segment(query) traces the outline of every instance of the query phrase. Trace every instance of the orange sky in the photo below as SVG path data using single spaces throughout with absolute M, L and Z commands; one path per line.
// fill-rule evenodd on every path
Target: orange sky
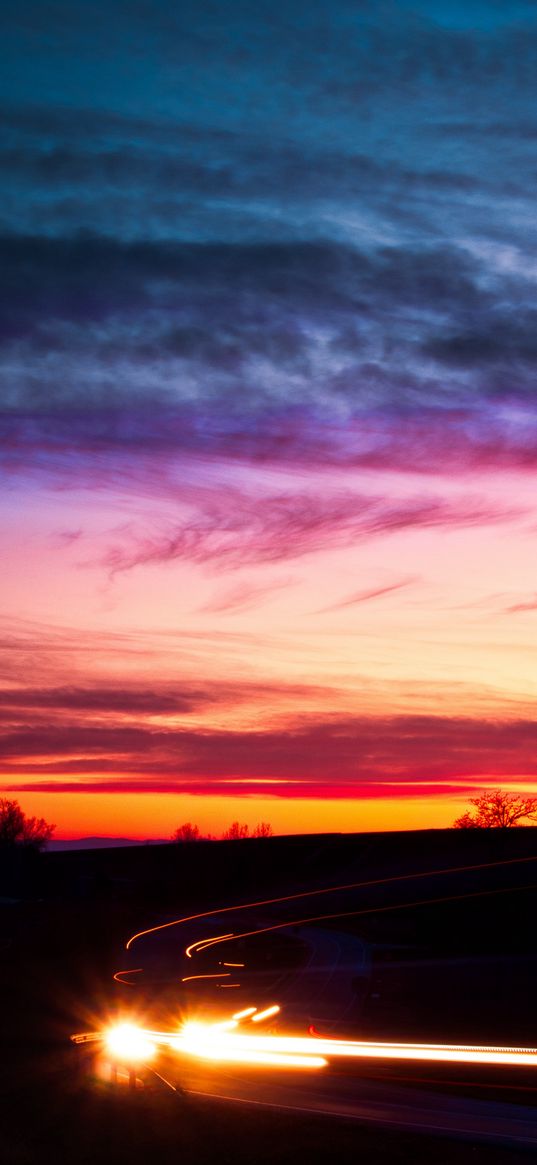
M 208 797 L 171 794 L 101 794 L 37 793 L 18 796 L 21 806 L 28 814 L 41 816 L 56 824 L 55 838 L 59 840 L 79 836 L 126 836 L 134 839 L 169 838 L 178 826 L 188 821 L 199 825 L 202 834 L 219 837 L 235 819 L 248 825 L 251 832 L 260 821 L 271 823 L 274 833 L 358 832 L 448 827 L 465 807 L 464 798 L 435 797 L 431 805 L 424 797 L 392 798 L 354 801 L 274 798 L 212 796 Z

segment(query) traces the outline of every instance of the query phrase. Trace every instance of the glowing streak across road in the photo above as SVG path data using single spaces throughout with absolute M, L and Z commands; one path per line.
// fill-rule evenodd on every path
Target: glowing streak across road
M 151 1031 L 131 1025 L 122 1025 L 104 1034 L 105 1046 L 118 1057 L 140 1061 L 151 1056 L 158 1045 L 180 1054 L 221 1063 L 246 1063 L 278 1067 L 310 1068 L 326 1066 L 332 1059 L 382 1059 L 388 1061 L 407 1061 L 514 1066 L 537 1068 L 537 1049 L 509 1047 L 339 1040 L 330 1038 L 275 1035 L 250 1035 L 232 1031 L 238 1021 L 234 1018 L 217 1024 L 188 1023 L 177 1033 Z M 245 1009 L 251 1016 L 256 1010 Z
M 357 1041 L 291 1036 L 257 1036 L 215 1030 L 212 1025 L 188 1024 L 176 1037 L 167 1037 L 169 1046 L 180 1052 L 221 1061 L 235 1061 L 238 1053 L 243 1061 L 251 1054 L 255 1063 L 260 1053 L 297 1057 L 317 1055 L 328 1059 L 376 1059 L 500 1065 L 516 1065 L 537 1068 L 537 1049 L 508 1047 Z M 156 1038 L 155 1033 L 146 1033 L 152 1038 Z
M 521 858 L 432 870 L 416 873 L 392 876 L 384 878 L 338 885 L 310 891 L 305 891 L 289 895 L 265 899 L 233 906 L 228 906 L 187 916 L 151 927 L 136 933 L 126 943 L 127 951 L 137 939 L 164 929 L 204 918 L 211 918 L 218 915 L 312 897 L 355 889 L 361 889 L 404 881 L 415 880 L 437 876 L 482 870 L 515 865 L 537 861 L 537 856 Z M 200 943 L 193 943 L 187 950 L 186 954 L 199 947 Z M 207 940 L 201 940 L 202 947 Z M 223 937 L 233 937 L 231 934 Z
M 331 919 L 354 918 L 366 915 L 433 905 L 456 901 L 516 892 L 521 890 L 536 889 L 537 883 L 533 883 L 514 887 L 504 887 L 487 890 L 481 890 L 443 896 L 434 898 L 420 899 L 409 902 L 392 904 L 348 911 L 340 911 L 314 915 L 286 921 L 256 928 L 248 931 L 202 940 L 196 944 L 198 951 L 210 945 L 215 945 L 231 938 L 237 940 L 287 929 L 291 926 L 295 927 Z

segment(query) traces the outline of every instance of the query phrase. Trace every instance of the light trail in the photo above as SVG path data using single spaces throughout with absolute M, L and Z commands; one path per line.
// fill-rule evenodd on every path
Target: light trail
M 279 1013 L 281 1009 L 279 1005 L 272 1005 L 264 1010 L 252 1016 L 252 1022 L 255 1023 L 263 1022 L 264 1020 L 269 1018 Z
M 280 1054 L 308 1054 L 315 1049 L 329 1060 L 333 1058 L 358 1059 L 413 1060 L 433 1062 L 512 1065 L 537 1067 L 537 1049 L 486 1046 L 440 1045 L 339 1040 L 310 1037 L 263 1036 L 237 1035 L 231 1034 L 218 1042 L 218 1059 L 226 1059 L 228 1051 L 233 1054 L 238 1046 L 245 1052 L 275 1051 Z M 196 1054 L 196 1040 L 187 1049 Z
M 113 976 L 113 979 L 117 982 L 126 985 L 134 986 L 134 984 L 129 983 L 129 979 L 125 979 L 122 977 L 128 975 L 137 974 L 143 972 L 144 968 L 137 968 L 135 969 L 130 969 L 116 972 Z
M 425 871 L 416 873 L 392 876 L 384 878 L 344 884 L 256 901 L 233 906 L 228 906 L 187 916 L 151 927 L 136 933 L 126 942 L 127 951 L 136 940 L 147 935 L 184 923 L 217 916 L 223 914 L 266 906 L 355 889 L 364 889 L 370 887 L 426 878 L 523 864 L 537 861 L 537 856 L 505 860 Z M 196 948 L 199 944 L 192 944 L 186 951 Z
M 524 890 L 537 888 L 537 883 L 513 887 L 504 887 L 488 890 L 481 890 L 407 902 L 347 911 L 330 912 L 277 923 L 243 932 L 239 932 L 211 938 L 206 940 L 200 940 L 186 950 L 191 950 L 195 947 L 199 950 L 231 939 L 236 940 L 274 932 L 274 931 L 316 922 L 381 913 L 418 907 L 500 894 L 514 893 Z
M 237 1032 L 238 1018 L 234 1018 L 214 1024 L 189 1022 L 178 1032 L 155 1031 L 130 1024 L 122 1024 L 102 1034 L 106 1049 L 114 1058 L 139 1063 L 152 1057 L 159 1046 L 181 1055 L 216 1063 L 237 1063 L 271 1067 L 300 1068 L 322 1068 L 335 1059 L 359 1060 L 409 1061 L 510 1066 L 537 1068 L 537 1048 L 413 1043 L 409 1042 L 361 1041 L 308 1036 L 262 1035 Z M 258 1014 L 260 1020 L 276 1013 L 279 1008 L 275 1005 Z M 256 1010 L 245 1009 L 235 1015 L 246 1018 L 256 1016 Z M 87 1037 L 75 1036 L 73 1040 L 78 1043 Z
M 192 943 L 185 949 L 185 953 L 188 958 L 191 958 L 194 952 L 198 953 L 203 950 L 213 945 L 234 937 L 232 932 L 216 937 L 202 939 Z M 127 944 L 127 949 L 129 949 L 129 944 Z
M 173 1049 L 202 1059 L 230 1063 L 246 1063 L 253 1065 L 288 1068 L 319 1068 L 327 1065 L 327 1060 L 319 1054 L 319 1050 L 311 1040 L 307 1049 L 278 1047 L 273 1043 L 271 1037 L 259 1040 L 244 1044 L 244 1038 L 248 1041 L 251 1037 L 238 1037 L 213 1025 L 189 1023 L 169 1046 Z
M 203 974 L 196 974 L 184 977 L 180 980 L 183 983 L 189 982 L 195 980 L 220 979 L 231 976 L 231 972 L 217 972 L 219 973 Z

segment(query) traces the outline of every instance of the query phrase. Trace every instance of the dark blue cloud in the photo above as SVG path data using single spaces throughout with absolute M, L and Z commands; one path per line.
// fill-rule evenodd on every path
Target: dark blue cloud
M 7 51 L 0 92 L 11 113 L 5 148 L 8 182 L 3 227 L 34 234 L 36 227 L 56 235 L 81 227 L 129 238 L 238 239 L 335 234 L 357 240 L 388 233 L 405 220 L 407 229 L 445 234 L 444 212 L 458 229 L 485 216 L 503 224 L 493 195 L 519 191 L 532 161 L 531 141 L 521 128 L 533 122 L 533 87 L 537 57 L 537 20 L 534 6 L 470 2 L 457 8 L 450 4 L 365 3 L 292 0 L 284 9 L 269 3 L 146 3 L 60 2 L 46 10 L 35 0 L 22 7 L 9 0 L 4 6 Z M 504 126 L 501 154 L 490 139 L 490 128 L 499 122 Z M 471 206 L 467 193 L 474 187 L 482 192 L 483 204 Z M 431 205 L 428 185 L 437 189 Z
M 527 462 L 537 455 L 537 419 L 533 411 L 537 358 L 532 262 L 508 249 L 485 246 L 385 246 L 368 253 L 334 242 L 209 243 L 120 242 L 101 237 L 77 236 L 71 239 L 4 238 L 4 282 L 8 295 L 0 336 L 5 441 L 18 458 L 34 443 L 51 456 L 71 448 L 89 452 L 156 448 L 222 451 L 236 457 L 314 458 L 330 461 L 376 462 L 435 469 L 454 456 L 465 462 L 502 459 Z
M 8 59 L 0 81 L 7 112 L 0 162 L 4 192 L 0 222 L 7 303 L 0 334 L 3 409 L 22 418 L 15 440 L 22 442 L 122 446 L 130 440 L 229 449 L 237 456 L 296 455 L 301 444 L 329 460 L 340 459 L 345 430 L 352 428 L 351 457 L 366 459 L 371 445 L 398 464 L 438 463 L 438 425 L 461 457 L 533 460 L 537 444 L 535 310 L 537 222 L 533 204 L 537 13 L 533 4 L 364 2 L 232 3 L 59 0 L 53 7 L 7 1 L 5 7 Z M 421 416 L 430 436 L 414 427 Z

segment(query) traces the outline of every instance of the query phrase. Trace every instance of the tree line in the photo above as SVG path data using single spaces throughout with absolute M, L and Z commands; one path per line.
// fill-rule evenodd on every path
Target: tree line
M 453 822 L 453 829 L 506 829 L 518 826 L 524 821 L 533 823 L 537 821 L 537 797 L 525 797 L 500 789 L 488 789 L 477 797 L 468 799 L 473 810 L 468 810 Z M 16 801 L 0 797 L 0 849 L 4 850 L 22 846 L 36 850 L 42 849 L 52 837 L 56 827 L 41 818 L 27 816 Z M 171 837 L 171 841 L 179 843 L 203 840 L 238 840 L 246 838 L 265 838 L 273 836 L 271 823 L 261 821 L 250 831 L 248 824 L 235 821 L 218 837 L 211 834 L 202 834 L 198 824 L 186 822 L 177 827 Z
M 248 824 L 235 821 L 219 837 L 223 840 L 238 840 L 250 837 L 255 838 L 265 838 L 273 836 L 273 829 L 269 822 L 261 821 L 250 831 Z M 172 835 L 171 840 L 175 842 L 186 842 L 202 840 L 218 840 L 213 834 L 202 834 L 197 824 L 186 822 L 177 828 Z

